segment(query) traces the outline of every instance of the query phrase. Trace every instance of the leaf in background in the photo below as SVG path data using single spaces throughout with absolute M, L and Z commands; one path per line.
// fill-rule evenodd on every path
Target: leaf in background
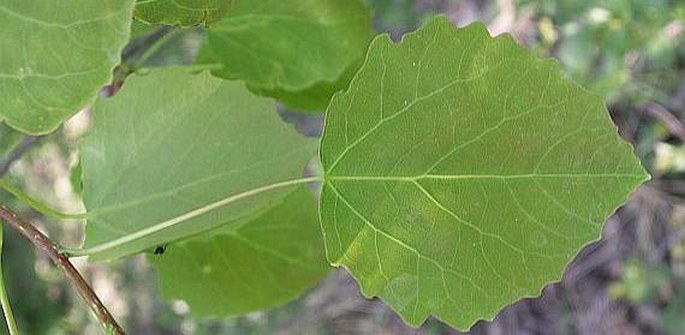
M 537 296 L 544 285 L 560 279 L 565 267 L 581 248 L 599 237 L 603 222 L 626 198 L 628 194 L 648 177 L 628 145 L 619 138 L 601 99 L 563 78 L 555 61 L 540 61 L 518 46 L 509 35 L 492 39 L 481 23 L 457 30 L 441 16 L 395 45 L 385 35 L 373 40 L 366 60 L 347 91 L 334 97 L 328 110 L 321 151 L 325 182 L 320 204 L 328 261 L 337 266 L 346 266 L 359 281 L 365 296 L 380 296 L 410 324 L 419 325 L 432 314 L 463 331 L 482 318 L 491 319 L 505 306 L 523 297 Z
M 302 185 L 274 207 L 248 218 L 244 218 L 201 236 L 169 246 L 163 255 L 151 257 L 160 270 L 161 291 L 166 300 L 181 299 L 186 301 L 196 317 L 236 315 L 275 306 L 295 298 L 330 271 L 325 261 L 315 200 L 311 191 Z
M 192 26 L 207 26 L 221 19 L 230 9 L 232 0 L 137 0 L 135 8 L 135 17 L 144 22 L 152 24 L 162 24 L 187 27 Z
M 164 69 L 130 77 L 116 97 L 99 99 L 94 108 L 94 127 L 82 144 L 83 198 L 89 214 L 86 244 L 98 259 L 112 259 L 128 255 L 214 228 L 222 224 L 254 213 L 285 196 L 290 188 L 284 187 L 274 191 L 250 195 L 225 207 L 220 206 L 204 214 L 184 219 L 180 216 L 255 189 L 300 177 L 304 167 L 314 154 L 317 143 L 300 135 L 290 126 L 281 121 L 276 112 L 273 100 L 254 96 L 240 82 L 230 82 L 214 78 L 207 72 L 192 76 L 181 69 Z M 181 220 L 170 225 L 168 220 Z
M 372 33 L 370 11 L 361 0 L 276 0 L 254 1 L 235 0 L 228 15 L 208 31 L 208 51 L 201 52 L 224 66 L 212 74 L 228 79 L 244 80 L 252 91 L 282 99 L 289 107 L 313 110 L 324 109 L 333 92 L 346 87 L 351 75 L 345 76 L 346 72 L 353 74 L 366 49 Z
M 131 30 L 129 43 L 134 42 L 135 40 L 145 36 L 152 33 L 157 29 L 159 29 L 159 27 L 142 22 L 138 20 L 131 20 Z
M 31 134 L 44 134 L 54 130 L 65 120 L 95 98 L 100 89 L 111 80 L 113 68 L 119 63 L 121 50 L 128 41 L 133 0 L 94 1 L 90 0 L 52 1 L 39 2 L 20 0 L 1 0 L 0 6 L 0 60 L 0 100 L 4 102 L 0 114 L 12 127 Z

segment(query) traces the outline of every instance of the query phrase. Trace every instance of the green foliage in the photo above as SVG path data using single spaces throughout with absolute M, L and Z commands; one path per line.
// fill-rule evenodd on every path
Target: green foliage
M 651 265 L 649 264 L 644 264 L 637 260 L 633 259 L 626 263 L 621 279 L 610 286 L 608 292 L 609 296 L 616 299 L 624 299 L 636 303 L 652 302 L 657 301 L 662 292 L 667 291 L 670 284 L 670 277 L 669 268 L 662 264 Z
M 547 42 L 554 45 L 555 53 L 570 76 L 580 81 L 594 91 L 613 101 L 623 97 L 628 91 L 630 99 L 643 100 L 659 96 L 670 81 L 678 81 L 678 74 L 671 72 L 678 52 L 685 54 L 681 43 L 676 42 L 683 39 L 683 33 L 675 34 L 673 26 L 668 25 L 684 18 L 685 4 L 660 0 L 612 0 L 608 1 L 578 0 L 523 0 L 522 4 L 535 3 L 536 15 L 546 19 L 550 19 L 558 29 L 561 36 L 551 36 Z M 641 74 L 634 73 L 631 68 L 641 69 Z
M 129 78 L 125 86 L 115 97 L 102 99 L 96 102 L 94 127 L 82 144 L 83 198 L 88 214 L 86 247 L 94 247 L 92 257 L 103 259 L 118 258 L 202 232 L 251 214 L 274 201 L 279 201 L 288 193 L 286 188 L 256 195 L 225 207 L 217 203 L 240 195 L 244 192 L 301 176 L 304 166 L 313 155 L 316 143 L 299 135 L 278 118 L 273 100 L 256 97 L 246 90 L 242 84 L 213 78 L 207 73 L 192 75 L 180 69 L 164 69 Z
M 216 63 L 222 65 L 212 73 L 222 78 L 243 80 L 252 91 L 281 99 L 290 107 L 309 110 L 324 110 L 330 96 L 336 91 L 345 88 L 350 78 L 363 55 L 371 36 L 370 25 L 370 13 L 361 0 L 276 0 L 254 1 L 235 0 L 228 16 L 208 30 L 208 43 L 203 51 L 203 63 Z
M 5 0 L 0 3 L 0 58 L 0 99 L 3 103 L 0 115 L 14 128 L 33 134 L 42 134 L 50 132 L 96 97 L 99 90 L 111 80 L 113 68 L 118 64 L 120 52 L 128 39 L 131 14 L 133 9 L 133 0 L 92 1 L 88 0 L 74 0 L 63 2 L 48 2 L 37 5 L 33 1 L 15 0 Z
M 188 27 L 189 26 L 207 26 L 221 19 L 229 10 L 233 0 L 136 0 L 135 17 L 141 21 L 153 24 L 163 24 Z
M 320 207 L 328 258 L 333 265 L 345 265 L 357 277 L 366 296 L 379 296 L 398 311 L 409 324 L 420 325 L 428 315 L 434 315 L 459 329 L 467 329 L 479 318 L 492 319 L 501 308 L 522 297 L 536 295 L 547 282 L 558 280 L 569 261 L 583 246 L 599 237 L 602 222 L 647 176 L 628 146 L 620 140 L 601 100 L 563 78 L 555 62 L 537 60 L 518 46 L 509 36 L 492 39 L 481 24 L 457 30 L 443 17 L 436 19 L 395 45 L 384 35 L 372 41 L 367 59 L 346 93 L 335 96 L 327 112 L 327 121 L 321 148 L 325 182 Z
M 293 299 L 311 286 L 328 272 L 324 256 L 315 203 L 311 190 L 300 186 L 280 203 L 262 213 L 230 223 L 209 233 L 171 246 L 160 256 L 152 256 L 159 267 L 162 293 L 168 299 L 184 299 L 196 316 L 231 315 L 245 313 L 273 306 Z
M 187 300 L 196 316 L 233 315 L 274 306 L 296 297 L 327 273 L 322 244 L 329 264 L 347 267 L 358 280 L 364 295 L 381 297 L 411 325 L 419 325 L 431 314 L 462 330 L 480 319 L 492 319 L 503 307 L 520 298 L 537 295 L 545 284 L 558 279 L 568 263 L 583 246 L 598 238 L 604 220 L 647 176 L 627 144 L 620 140 L 601 99 L 563 78 L 555 61 L 540 61 L 521 48 L 508 36 L 492 38 L 480 23 L 457 30 L 442 16 L 395 44 L 384 34 L 371 41 L 370 12 L 361 0 L 138 0 L 135 17 L 148 23 L 212 28 L 166 29 L 134 24 L 135 45 L 139 47 L 153 35 L 154 44 L 131 53 L 117 73 L 114 97 L 102 97 L 94 103 L 92 128 L 81 144 L 77 172 L 71 180 L 87 208 L 86 247 L 64 251 L 93 260 L 112 260 L 148 251 L 159 270 L 164 297 Z M 79 0 L 43 6 L 5 0 L 0 5 L 0 33 L 21 38 L 1 40 L 0 99 L 8 105 L 0 112 L 14 128 L 31 133 L 47 133 L 88 102 L 108 80 L 131 29 L 133 0 L 94 2 Z M 303 177 L 305 165 L 314 157 L 319 142 L 303 137 L 278 117 L 275 100 L 259 96 L 273 97 L 291 108 L 318 112 L 328 106 L 323 139 L 320 143 L 322 177 Z M 43 212 L 69 218 L 27 197 L 22 192 L 2 183 L 9 192 Z M 190 68 L 143 69 L 139 67 L 188 64 L 205 32 L 208 40 Z M 324 181 L 319 202 L 320 227 L 314 197 L 304 184 Z M 422 20 L 419 14 L 395 19 L 415 24 Z M 390 6 L 387 0 L 373 0 L 377 6 Z M 415 3 L 400 1 L 407 9 Z

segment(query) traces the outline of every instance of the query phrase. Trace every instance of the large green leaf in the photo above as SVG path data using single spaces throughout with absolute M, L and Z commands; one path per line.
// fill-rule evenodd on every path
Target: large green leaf
M 83 198 L 88 214 L 86 253 L 97 258 L 116 258 L 205 231 L 253 213 L 285 196 L 288 192 L 289 180 L 300 177 L 306 163 L 310 160 L 316 149 L 316 142 L 303 137 L 278 117 L 273 100 L 254 96 L 240 82 L 230 82 L 214 78 L 206 72 L 194 76 L 179 69 L 165 69 L 130 77 L 116 97 L 100 99 L 95 106 L 94 127 L 82 145 Z
M 457 30 L 442 16 L 416 32 L 405 36 L 402 43 L 393 44 L 386 35 L 373 40 L 366 61 L 346 92 L 335 96 L 329 106 L 321 151 L 325 181 L 320 206 L 328 259 L 332 264 L 345 266 L 358 278 L 365 296 L 380 296 L 410 324 L 417 325 L 432 314 L 461 330 L 469 328 L 478 318 L 492 319 L 502 307 L 520 298 L 537 295 L 545 284 L 559 279 L 567 263 L 585 245 L 599 237 L 603 221 L 647 176 L 627 144 L 620 140 L 601 99 L 563 78 L 555 61 L 540 61 L 518 46 L 509 35 L 491 39 L 482 23 Z
M 209 233 L 190 240 L 168 246 L 165 253 L 159 256 L 151 256 L 159 268 L 162 294 L 166 299 L 182 299 L 188 302 L 195 316 L 223 316 L 245 313 L 274 306 L 295 298 L 324 276 L 329 270 L 324 258 L 323 247 L 315 202 L 312 192 L 305 187 L 300 187 L 280 204 L 254 217 L 238 220 Z
M 113 68 L 120 62 L 120 52 L 128 40 L 130 22 L 133 9 L 133 0 L 93 1 L 89 0 L 47 1 L 40 2 L 21 0 L 0 0 L 0 99 L 3 103 L 0 113 L 12 127 L 33 134 L 51 133 L 62 122 L 96 97 L 99 90 L 111 80 Z
M 334 92 L 347 86 L 350 76 L 343 76 L 347 72 L 354 72 L 365 51 L 371 36 L 370 12 L 361 0 L 271 0 L 257 1 L 235 0 L 228 15 L 208 31 L 208 51 L 202 51 L 206 55 L 211 55 L 214 61 L 224 65 L 212 73 L 223 78 L 244 80 L 252 91 L 282 99 L 290 107 L 312 110 L 323 109 Z
M 178 26 L 207 26 L 221 19 L 230 9 L 232 0 L 136 0 L 135 14 L 136 18 L 147 23 L 158 24 L 164 24 Z

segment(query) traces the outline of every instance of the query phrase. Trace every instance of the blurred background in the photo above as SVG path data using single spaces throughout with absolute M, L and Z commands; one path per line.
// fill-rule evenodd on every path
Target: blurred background
M 472 329 L 471 334 L 685 334 L 685 119 L 685 0 L 366 0 L 375 11 L 374 22 L 377 32 L 388 32 L 395 41 L 433 15 L 443 13 L 459 27 L 477 20 L 487 23 L 493 35 L 510 32 L 519 43 L 540 56 L 557 58 L 569 77 L 603 97 L 622 137 L 633 144 L 644 165 L 653 175 L 607 223 L 601 240 L 586 247 L 568 268 L 562 282 L 548 285 L 539 298 L 522 300 L 505 309 L 493 322 L 478 322 Z M 201 320 L 192 319 L 188 306 L 181 301 L 165 302 L 159 299 L 156 274 L 143 255 L 112 264 L 92 264 L 76 260 L 76 264 L 129 334 L 460 334 L 436 320 L 429 320 L 419 329 L 410 328 L 379 300 L 362 299 L 355 281 L 343 270 L 332 271 L 330 276 L 296 301 L 274 309 L 236 318 Z M 27 334 L 100 334 L 100 329 L 81 300 L 50 261 L 13 232 L 5 228 L 4 272 L 15 314 Z M 59 131 L 44 138 L 24 137 L 0 123 L 0 172 L 33 196 L 66 212 L 81 211 L 78 180 L 77 140 L 88 128 L 89 114 L 87 109 L 66 123 Z M 190 29 L 166 34 L 160 48 L 146 57 L 144 66 L 155 66 L 191 63 L 204 39 L 202 31 Z M 73 247 L 80 244 L 83 227 L 78 221 L 56 221 L 44 218 L 2 192 L 0 199 L 43 228 L 55 239 Z M 321 117 L 282 111 L 283 117 L 314 137 L 321 132 Z M 136 22 L 133 27 L 134 40 L 128 52 L 156 31 Z M 0 334 L 8 333 L 2 324 Z

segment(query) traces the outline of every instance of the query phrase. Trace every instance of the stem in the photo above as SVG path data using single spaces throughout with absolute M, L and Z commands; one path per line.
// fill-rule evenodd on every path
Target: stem
M 4 275 L 0 273 L 0 302 L 2 306 L 3 311 L 7 326 L 9 330 L 10 335 L 19 335 L 19 331 L 12 311 L 7 292 L 5 286 L 4 279 Z M 2 271 L 2 266 L 0 266 L 0 271 Z
M 26 204 L 36 211 L 48 217 L 63 220 L 72 220 L 87 219 L 87 213 L 64 213 L 54 209 L 31 197 L 20 189 L 12 185 L 3 179 L 0 179 L 0 188 L 9 193 L 22 202 Z
M 140 63 L 140 58 L 145 57 L 144 61 L 151 55 L 148 55 L 148 49 L 154 47 L 156 51 L 160 47 L 155 47 L 161 41 L 165 43 L 167 35 L 175 31 L 172 27 L 163 26 L 150 33 L 137 39 L 126 47 L 122 53 L 120 65 L 114 70 L 114 77 L 111 83 L 103 92 L 107 97 L 114 95 L 121 88 L 127 76 L 138 70 L 138 66 Z
M 36 144 L 37 144 L 41 136 L 26 136 L 8 155 L 0 164 L 0 177 L 4 176 L 9 170 L 12 164 L 19 159 Z
M 0 203 L 0 218 L 4 219 L 4 222 L 17 231 L 26 238 L 36 247 L 50 258 L 65 274 L 67 278 L 76 289 L 82 298 L 90 308 L 107 334 L 114 334 L 121 335 L 126 334 L 102 303 L 90 286 L 84 279 L 70 261 L 66 255 L 60 252 L 57 244 L 50 239 L 34 226 L 20 218 L 12 211 Z
M 254 189 L 248 190 L 209 204 L 173 218 L 135 232 L 93 247 L 78 249 L 65 248 L 61 250 L 72 257 L 86 256 L 111 250 L 136 240 L 140 239 L 176 225 L 232 203 L 258 194 L 276 189 L 302 184 L 322 181 L 321 177 L 315 176 L 281 182 L 268 185 Z
M 676 137 L 682 142 L 685 142 L 685 126 L 680 120 L 664 107 L 654 102 L 650 102 L 643 107 L 643 111 L 647 114 L 653 117 L 664 124 L 670 133 Z
M 19 335 L 18 328 L 12 311 L 5 285 L 4 280 L 4 273 L 2 269 L 2 259 L 0 258 L 0 304 L 2 308 L 4 316 L 10 335 Z M 0 257 L 2 256 L 3 240 L 2 227 L 0 224 Z

